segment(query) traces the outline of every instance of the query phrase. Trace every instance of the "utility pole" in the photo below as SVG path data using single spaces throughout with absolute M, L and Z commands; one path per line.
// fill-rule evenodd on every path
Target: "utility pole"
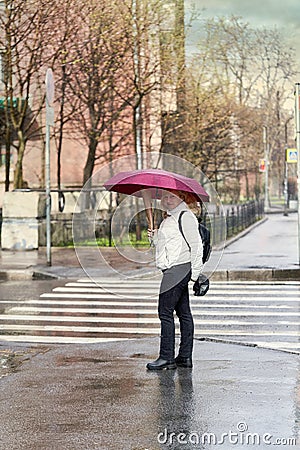
M 133 0 L 132 4 L 133 18 L 133 28 L 134 50 L 134 68 L 136 85 L 139 91 L 140 87 L 140 39 L 141 37 L 139 31 L 139 7 L 138 0 Z M 136 168 L 139 170 L 143 168 L 142 147 L 142 128 L 141 105 L 141 101 L 140 92 L 137 92 L 137 103 L 134 109 L 134 132 L 136 159 Z
M 288 140 L 288 136 L 287 127 L 288 123 L 286 121 L 285 126 L 285 144 L 284 153 L 285 151 L 284 160 L 284 216 L 288 216 L 289 201 L 288 188 L 288 167 L 287 156 Z
M 288 206 L 289 201 L 288 188 L 288 172 L 287 153 L 287 146 L 285 146 L 284 152 L 285 150 L 284 169 L 284 216 L 288 216 L 288 210 L 289 204 Z
M 296 83 L 295 88 L 295 119 L 296 137 L 297 159 L 297 185 L 298 209 L 297 207 L 298 215 L 298 262 L 300 266 L 300 83 Z
M 137 170 L 141 170 L 143 167 L 143 159 L 142 140 L 143 136 L 142 129 L 142 110 L 141 105 L 142 99 L 140 89 L 140 57 L 141 35 L 139 27 L 140 15 L 140 9 L 139 0 L 132 0 L 133 25 L 134 53 L 133 58 L 136 88 L 137 89 L 136 96 L 136 102 L 133 113 L 134 135 L 136 159 L 136 166 Z M 136 239 L 141 241 L 141 223 L 139 211 L 138 199 L 136 196 L 135 200 L 136 212 L 137 210 L 136 219 Z
M 263 142 L 264 146 L 265 162 L 265 189 L 264 204 L 264 208 L 266 212 L 269 208 L 269 186 L 268 188 L 269 180 L 269 149 L 268 134 L 268 130 L 267 126 L 263 126 Z

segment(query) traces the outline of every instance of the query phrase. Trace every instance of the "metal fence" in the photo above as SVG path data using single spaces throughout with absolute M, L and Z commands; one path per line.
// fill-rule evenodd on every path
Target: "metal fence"
M 211 232 L 211 239 L 212 245 L 218 245 L 222 243 L 227 239 L 237 234 L 251 225 L 260 219 L 264 216 L 264 200 L 259 201 L 253 201 L 240 205 L 229 205 L 222 208 L 224 214 L 210 213 L 205 215 L 202 221 Z M 68 228 L 72 234 L 72 215 L 70 212 L 67 214 L 56 213 L 55 218 L 52 213 L 52 219 L 62 223 L 62 227 L 64 231 Z M 109 217 L 96 217 L 96 228 L 97 233 L 106 237 L 108 237 Z M 136 220 L 132 220 L 130 227 L 130 231 L 135 231 Z M 0 207 L 0 243 L 1 241 L 2 210 Z M 140 225 L 146 229 L 147 229 L 146 215 L 144 218 L 144 224 L 142 219 Z M 75 189 L 70 192 L 65 191 L 65 195 L 74 193 Z M 66 220 L 70 222 L 70 227 L 66 227 Z M 60 245 L 64 245 L 66 239 L 62 239 Z M 90 207 L 92 210 L 95 205 L 91 201 Z M 86 211 L 81 213 L 86 218 L 87 213 Z M 70 235 L 67 241 L 72 240 L 72 235 Z M 53 222 L 52 227 L 55 228 L 54 220 Z M 60 212 L 63 208 L 59 208 Z
M 223 242 L 227 239 L 239 233 L 253 224 L 264 216 L 264 200 L 260 201 L 253 201 L 240 205 L 224 206 L 225 214 L 221 215 L 215 213 L 207 215 L 203 218 L 203 222 L 211 232 L 211 237 L 212 245 L 217 245 Z

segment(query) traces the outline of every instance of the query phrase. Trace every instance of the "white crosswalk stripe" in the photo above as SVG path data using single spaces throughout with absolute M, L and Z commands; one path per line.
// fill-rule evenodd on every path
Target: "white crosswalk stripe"
M 157 315 L 157 300 L 159 288 L 159 280 L 147 280 L 139 279 L 129 280 L 103 279 L 91 280 L 87 278 L 67 283 L 62 287 L 56 287 L 50 292 L 42 293 L 40 297 L 24 301 L 0 300 L 1 311 L 0 316 L 0 340 L 23 342 L 58 343 L 80 343 L 130 339 L 147 336 L 158 336 L 160 332 L 160 325 Z M 191 290 L 191 302 L 195 325 L 195 338 L 240 343 L 300 353 L 300 283 L 294 282 L 280 283 L 246 282 L 212 282 L 208 294 L 204 297 L 194 297 Z M 177 332 L 179 326 L 176 318 Z

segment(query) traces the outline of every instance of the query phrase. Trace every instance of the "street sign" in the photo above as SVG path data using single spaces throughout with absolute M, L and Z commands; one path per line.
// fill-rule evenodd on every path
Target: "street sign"
M 286 151 L 286 162 L 289 163 L 297 164 L 298 157 L 298 153 L 296 148 L 287 148 Z
M 262 173 L 266 171 L 266 168 L 265 159 L 260 159 L 259 162 L 259 172 L 263 172 Z
M 46 86 L 46 98 L 49 106 L 53 106 L 55 94 L 55 86 L 53 72 L 51 68 L 48 68 L 46 72 L 46 78 L 45 82 Z

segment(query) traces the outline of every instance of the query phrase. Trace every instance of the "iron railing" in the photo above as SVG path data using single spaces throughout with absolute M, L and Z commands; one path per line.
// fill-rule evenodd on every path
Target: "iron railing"
M 225 214 L 222 215 L 214 213 L 207 215 L 203 218 L 203 223 L 211 230 L 211 235 L 212 245 L 218 245 L 226 239 L 230 238 L 247 228 L 259 220 L 264 217 L 264 200 L 260 201 L 253 201 L 240 205 L 224 206 Z

